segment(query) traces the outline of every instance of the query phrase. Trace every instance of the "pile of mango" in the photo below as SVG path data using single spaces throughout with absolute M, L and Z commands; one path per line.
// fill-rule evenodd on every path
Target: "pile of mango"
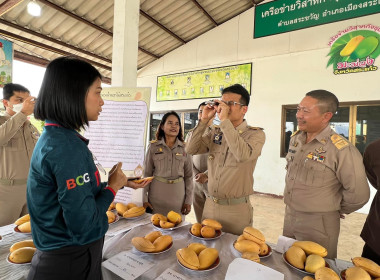
M 217 221 L 212 219 L 205 219 L 200 223 L 196 223 L 192 225 L 191 230 L 190 230 L 192 234 L 198 237 L 209 238 L 214 238 L 216 235 L 216 231 L 220 231 L 222 229 L 222 225 Z
M 9 261 L 10 261 L 17 264 L 30 263 L 34 254 L 36 250 L 36 248 L 33 242 L 33 240 L 24 240 L 26 241 L 21 241 L 13 244 L 10 248 L 10 252 Z
M 173 241 L 171 236 L 169 235 L 164 235 L 159 231 L 154 231 L 142 237 L 136 237 L 132 238 L 132 245 L 138 250 L 142 252 L 149 253 L 155 252 L 153 253 L 161 252 L 167 249 L 172 242 Z
M 157 213 L 157 214 L 152 215 L 151 220 L 152 224 L 158 227 L 165 229 L 172 228 L 176 226 L 182 222 L 182 216 L 178 213 L 174 211 L 170 211 L 166 216 Z
M 26 214 L 15 221 L 14 224 L 18 226 L 18 230 L 23 233 L 31 233 L 31 229 L 30 216 L 29 214 Z
M 218 250 L 214 248 L 210 248 L 200 243 L 190 243 L 186 248 L 182 248 L 176 251 L 176 256 L 179 262 L 184 266 L 190 269 L 195 270 L 204 270 L 209 268 L 215 263 L 219 256 Z

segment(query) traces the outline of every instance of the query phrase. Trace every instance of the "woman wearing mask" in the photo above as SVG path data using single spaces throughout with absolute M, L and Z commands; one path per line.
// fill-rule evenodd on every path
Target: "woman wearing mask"
M 171 210 L 185 215 L 189 214 L 191 209 L 193 188 L 192 173 L 192 160 L 191 156 L 185 153 L 182 129 L 179 116 L 176 112 L 172 111 L 164 115 L 158 127 L 156 134 L 156 140 L 152 141 L 149 146 L 147 152 L 144 165 L 144 177 L 155 176 L 152 182 L 144 191 L 144 206 L 150 208 L 153 213 L 159 213 L 165 215 Z
M 100 183 L 100 176 L 90 151 L 87 146 L 89 141 L 80 135 L 78 131 L 85 128 L 89 121 L 96 121 L 101 111 L 104 103 L 101 97 L 101 75 L 95 68 L 86 62 L 71 57 L 62 57 L 52 61 L 47 67 L 35 108 L 34 114 L 36 118 L 45 121 L 45 128 L 35 147 L 32 157 L 27 186 L 27 200 L 31 221 L 33 240 L 38 250 L 32 260 L 32 265 L 27 279 L 36 279 L 40 280 L 51 279 L 101 279 L 101 261 L 104 236 L 109 227 L 106 212 L 116 193 L 122 186 L 129 186 L 134 188 L 146 186 L 129 182 L 121 169 L 121 162 L 114 166 L 109 173 L 108 183 Z

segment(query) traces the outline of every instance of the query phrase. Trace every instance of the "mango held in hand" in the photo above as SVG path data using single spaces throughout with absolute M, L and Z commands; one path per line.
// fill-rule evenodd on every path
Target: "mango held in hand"
M 11 262 L 19 264 L 32 262 L 31 261 L 36 250 L 36 248 L 28 247 L 23 247 L 14 251 L 10 254 L 9 259 Z
M 286 251 L 285 255 L 286 259 L 289 263 L 295 267 L 300 269 L 304 269 L 305 262 L 306 258 L 306 255 L 304 251 L 300 247 L 292 246 Z
M 320 268 L 325 267 L 325 261 L 322 257 L 318 255 L 312 254 L 307 257 L 305 267 L 305 271 L 312 273 L 314 273 Z
M 31 231 L 31 225 L 30 221 L 28 222 L 26 222 L 18 226 L 19 231 L 23 233 L 30 233 Z
M 345 279 L 348 280 L 371 280 L 371 278 L 369 274 L 363 269 L 359 267 L 349 267 L 345 272 Z
M 151 219 L 151 223 L 152 221 L 153 225 L 158 226 L 160 226 L 160 222 L 161 220 L 163 221 L 167 221 L 167 217 L 161 214 L 157 214 L 159 213 L 152 215 Z
M 380 277 L 380 266 L 378 265 L 374 262 L 373 261 L 363 257 L 356 257 L 352 259 L 352 261 L 355 266 L 360 267 L 368 272 L 372 277 L 376 278 Z
M 218 254 L 218 250 L 214 248 L 207 248 L 203 250 L 202 250 L 199 255 L 199 269 L 201 270 L 209 268 L 217 259 L 219 255 Z
M 200 265 L 199 263 L 199 259 L 197 255 L 194 251 L 189 248 L 183 248 L 176 251 L 176 255 L 179 262 L 186 267 L 194 270 L 198 270 Z
M 299 247 L 299 248 L 303 249 L 306 253 L 308 255 L 314 254 L 323 257 L 327 256 L 328 252 L 327 253 L 327 249 L 315 242 L 311 241 L 297 241 L 293 243 L 293 246 Z
M 243 231 L 243 235 L 245 239 L 251 240 L 259 244 L 261 244 L 265 243 L 265 237 L 262 233 L 262 232 L 257 229 L 256 229 L 252 227 L 245 227 Z
M 107 211 L 106 213 L 108 220 L 108 224 L 109 224 L 115 221 L 116 220 L 116 216 L 115 213 L 114 213 L 111 211 Z
M 29 221 L 30 221 L 30 215 L 28 214 L 26 214 L 15 221 L 14 224 L 18 226 Z
M 10 248 L 10 251 L 11 253 L 20 248 L 26 247 L 30 247 L 35 248 L 35 246 L 33 240 L 29 239 L 31 240 L 26 240 L 17 242 L 13 244 Z
M 208 226 L 214 228 L 216 230 L 220 230 L 222 229 L 222 225 L 217 221 L 212 219 L 205 219 L 202 221 L 202 225 L 204 226 Z
M 139 207 L 134 207 L 130 209 L 125 212 L 124 211 L 123 217 L 125 218 L 129 218 L 136 217 L 140 216 L 144 214 L 146 210 L 143 206 Z
M 175 224 L 176 225 L 177 225 L 182 222 L 182 218 L 181 215 L 173 211 L 170 211 L 167 215 L 167 217 L 170 222 Z
M 315 279 L 318 280 L 340 280 L 340 278 L 332 269 L 325 267 L 318 269 L 315 274 Z
M 201 232 L 202 226 L 200 223 L 196 223 L 192 225 L 191 229 L 191 233 L 196 236 L 199 237 L 201 236 Z

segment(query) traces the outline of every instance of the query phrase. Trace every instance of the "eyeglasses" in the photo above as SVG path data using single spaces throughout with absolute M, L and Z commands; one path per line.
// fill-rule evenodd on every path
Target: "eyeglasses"
M 246 105 L 238 102 L 232 101 L 228 101 L 220 100 L 223 102 L 227 105 L 230 106 L 238 105 L 243 106 L 248 106 Z
M 106 171 L 97 159 L 93 153 L 92 155 L 93 159 L 96 166 L 99 171 L 105 175 L 108 173 Z

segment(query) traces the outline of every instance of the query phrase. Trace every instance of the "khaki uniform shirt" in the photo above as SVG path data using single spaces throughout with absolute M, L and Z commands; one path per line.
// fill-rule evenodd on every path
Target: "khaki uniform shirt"
M 183 177 L 185 185 L 185 204 L 192 204 L 193 183 L 192 176 L 192 157 L 188 154 L 186 154 L 184 144 L 184 143 L 177 139 L 173 147 L 169 148 L 166 144 L 164 139 L 151 142 L 148 148 L 144 164 L 144 177 L 155 176 L 162 177 L 169 180 Z M 149 201 L 145 195 L 144 202 Z
M 239 198 L 253 194 L 253 173 L 257 160 L 261 153 L 265 140 L 265 135 L 262 129 L 248 126 L 245 120 L 235 129 L 230 120 L 224 120 L 219 126 L 215 126 L 206 132 L 207 125 L 199 122 L 189 139 L 189 141 L 186 146 L 186 151 L 190 154 L 201 154 L 209 152 L 208 159 L 208 194 L 218 198 Z
M 323 212 L 338 211 L 347 214 L 359 209 L 369 200 L 369 188 L 360 152 L 350 143 L 343 137 L 327 126 L 318 136 L 309 143 L 305 144 L 306 138 L 306 132 L 295 132 L 291 138 L 288 153 L 286 157 L 287 163 L 286 186 L 285 188 L 284 199 L 285 204 L 294 210 L 304 212 Z
M 4 116 L 0 116 L 0 179 L 27 179 L 29 170 L 31 156 L 34 148 L 39 136 L 38 130 L 27 120 L 27 116 L 20 112 L 12 116 L 6 113 Z

